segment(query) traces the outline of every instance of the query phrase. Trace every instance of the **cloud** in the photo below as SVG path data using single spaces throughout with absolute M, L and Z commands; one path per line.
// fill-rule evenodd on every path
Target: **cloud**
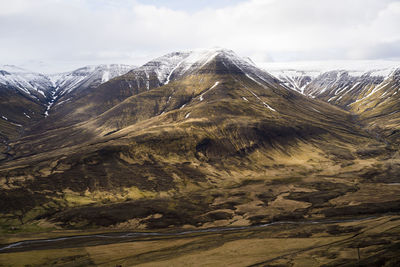
M 177 8 L 177 1 L 158 1 L 143 2 L 126 0 L 0 0 L 0 63 L 25 64 L 44 69 L 42 61 L 48 63 L 47 71 L 58 71 L 89 64 L 108 63 L 115 62 L 120 63 L 141 64 L 150 59 L 168 52 L 205 47 L 220 46 L 233 49 L 240 54 L 252 57 L 256 61 L 352 59 L 394 58 L 399 56 L 398 45 L 400 41 L 400 2 L 393 0 L 303 0 L 254 0 L 229 2 L 220 0 L 220 5 L 193 5 L 191 9 L 187 2 L 185 8 Z M 33 62 L 40 62 L 40 66 L 35 66 Z
M 355 58 L 382 59 L 400 59 L 400 40 L 396 40 L 394 41 L 386 42 L 382 42 L 364 49 L 358 49 L 350 52 L 349 54 L 351 58 Z

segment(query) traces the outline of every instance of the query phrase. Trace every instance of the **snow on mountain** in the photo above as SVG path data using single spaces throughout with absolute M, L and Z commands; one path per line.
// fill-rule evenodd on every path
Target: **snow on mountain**
M 51 99 L 48 101 L 45 113 L 45 117 L 49 116 L 49 111 L 53 106 L 61 104 L 71 100 L 68 94 L 77 90 L 83 90 L 90 87 L 96 87 L 110 80 L 111 79 L 124 74 L 134 68 L 134 66 L 121 64 L 111 64 L 107 65 L 103 64 L 104 65 L 87 66 L 77 69 L 71 72 L 56 74 L 50 74 L 49 78 L 52 83 L 54 89 L 51 92 Z
M 319 75 L 320 75 L 320 72 L 316 71 L 309 72 L 300 70 L 287 69 L 283 69 L 281 70 L 269 71 L 269 73 L 278 78 L 286 87 L 304 94 L 304 91 L 306 87 L 313 79 Z
M 78 88 L 82 89 L 90 87 L 95 87 L 110 80 L 110 79 L 124 74 L 135 67 L 128 65 L 113 64 L 109 65 L 88 66 L 78 69 L 71 72 L 58 74 L 51 74 L 49 75 L 37 73 L 12 65 L 0 65 L 0 85 L 2 85 L 9 89 L 17 90 L 26 95 L 39 104 L 46 107 L 44 114 L 47 117 L 50 110 L 62 96 L 73 91 Z
M 347 79 L 347 84 L 356 82 L 360 80 L 367 80 L 374 83 L 387 79 L 395 69 L 400 68 L 400 62 L 396 61 L 372 60 L 364 60 L 362 61 L 326 61 L 294 62 L 274 63 L 276 62 L 262 63 L 261 65 L 265 70 L 281 80 L 281 82 L 289 88 L 308 95 L 316 96 L 327 91 L 331 88 L 339 86 L 345 86 Z M 318 83 L 318 86 L 312 86 L 311 82 Z
M 211 60 L 217 55 L 227 50 L 216 48 L 215 49 L 193 50 L 194 51 L 176 52 L 170 53 L 155 59 L 147 63 L 141 67 L 136 70 L 139 71 L 143 71 L 148 78 L 150 73 L 154 72 L 160 84 L 168 84 L 173 77 L 179 77 L 185 74 L 206 64 Z
M 241 58 L 236 53 L 231 50 L 219 48 L 212 48 L 210 49 L 204 49 L 182 52 L 176 52 L 170 53 L 151 61 L 140 67 L 134 70 L 133 74 L 142 79 L 146 80 L 148 89 L 149 89 L 149 83 L 153 75 L 158 79 L 158 86 L 166 84 L 177 78 L 192 74 L 195 71 L 200 69 L 215 58 L 218 57 L 226 64 L 230 64 L 241 70 L 245 74 L 257 82 L 264 82 L 271 83 L 275 79 L 265 72 L 259 69 L 252 61 L 247 58 Z
M 400 62 L 390 61 L 341 61 L 309 62 L 263 63 L 260 68 L 250 59 L 241 57 L 231 50 L 219 48 L 196 50 L 170 53 L 155 59 L 138 68 L 128 65 L 113 64 L 109 65 L 87 66 L 65 73 L 46 75 L 33 72 L 11 65 L 0 66 L 0 84 L 16 89 L 47 106 L 45 116 L 52 107 L 71 101 L 75 94 L 90 87 L 94 88 L 118 76 L 126 74 L 131 76 L 126 82 L 127 87 L 138 90 L 142 88 L 149 90 L 169 83 L 184 76 L 194 74 L 215 59 L 230 72 L 240 72 L 262 86 L 279 83 L 288 88 L 309 96 L 323 100 L 346 108 L 353 103 L 366 99 L 382 89 L 391 78 L 395 70 L 400 66 Z
M 398 68 L 400 65 L 400 61 L 376 60 L 334 60 L 330 61 L 307 61 L 285 62 L 265 62 L 257 63 L 258 65 L 269 72 L 274 73 L 278 73 L 283 70 L 295 70 L 305 72 L 309 75 L 317 75 L 325 72 L 337 70 L 347 70 L 355 76 L 363 73 L 371 71 L 379 73 L 379 71 L 381 75 L 389 75 L 387 69 Z
M 43 74 L 37 73 L 27 70 L 11 65 L 0 65 L 0 84 L 9 87 L 15 88 L 26 95 L 34 99 L 37 99 L 42 101 L 46 99 L 50 96 L 50 92 L 53 86 L 52 82 L 47 76 Z
M 54 85 L 57 98 L 71 92 L 79 87 L 84 88 L 90 87 L 94 87 L 106 82 L 115 77 L 120 76 L 135 68 L 131 65 L 115 64 L 109 64 L 111 65 L 106 65 L 88 66 L 77 69 L 71 72 L 56 74 L 49 75 L 50 78 Z
M 387 86 L 394 78 L 394 74 L 400 67 L 400 62 L 392 61 L 384 61 L 370 60 L 368 61 L 337 61 L 313 62 L 266 63 L 262 64 L 263 68 L 280 80 L 283 85 L 290 89 L 295 90 L 311 97 L 320 99 L 345 108 L 350 108 L 353 104 L 373 96 L 384 88 L 388 92 L 386 96 L 391 95 L 388 90 L 393 90 Z

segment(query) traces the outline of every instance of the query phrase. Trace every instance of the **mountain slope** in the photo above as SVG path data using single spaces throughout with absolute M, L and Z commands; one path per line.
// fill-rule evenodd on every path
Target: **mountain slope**
M 394 71 L 389 69 L 384 71 L 375 72 L 357 73 L 355 74 L 348 71 L 333 71 L 324 73 L 315 78 L 305 89 L 305 93 L 313 97 L 318 97 L 318 98 L 333 104 L 346 108 L 352 103 L 363 97 L 370 88 L 376 87 L 383 83 L 390 75 Z
M 223 51 L 226 57 L 236 58 L 232 51 L 217 49 L 191 51 L 193 52 L 177 52 L 168 54 L 151 61 L 146 64 L 95 88 L 95 90 L 86 90 L 76 97 L 72 103 L 67 105 L 63 102 L 53 109 L 54 115 L 50 124 L 55 125 L 69 125 L 87 120 L 99 115 L 129 97 L 163 85 L 175 80 L 191 74 L 206 64 Z M 233 64 L 240 64 L 242 68 L 254 78 L 260 81 L 274 82 L 277 80 L 246 61 L 242 60 Z
M 399 113 L 397 92 L 399 89 L 399 65 L 394 62 L 390 62 L 385 64 L 377 65 L 371 64 L 367 69 L 357 70 L 332 70 L 328 71 L 304 70 L 276 70 L 272 73 L 280 78 L 281 82 L 286 86 L 294 90 L 299 91 L 308 96 L 322 100 L 345 109 L 359 116 L 360 121 L 368 131 L 372 131 L 384 138 L 389 138 L 394 142 L 399 138 L 398 134 L 400 117 Z
M 46 108 L 46 104 L 50 97 L 50 92 L 53 86 L 49 78 L 42 74 L 36 73 L 14 66 L 8 65 L 0 66 L 0 149 L 4 152 L 8 151 L 7 143 L 11 140 L 16 139 L 21 136 L 23 130 L 23 126 L 37 122 L 41 119 Z M 3 160 L 4 156 L 0 158 Z
M 32 72 L 15 66 L 5 65 L 0 67 L 0 144 L 0 150 L 8 155 L 9 148 L 8 143 L 21 137 L 25 132 L 29 132 L 33 129 L 37 129 L 44 130 L 43 125 L 43 119 L 49 115 L 50 109 L 69 101 L 74 97 L 77 97 L 88 88 L 94 88 L 114 77 L 124 74 L 133 68 L 133 66 L 112 64 L 113 65 L 101 65 L 81 68 L 72 72 L 59 74 L 48 75 Z M 1 159 L 8 157 L 3 155 Z
M 29 71 L 12 65 L 4 65 L 0 67 L 0 84 L 5 87 L 14 88 L 18 90 L 26 96 L 39 101 L 44 102 L 50 97 L 50 90 L 53 86 L 52 82 L 46 75 Z
M 11 144 L 9 161 L 1 165 L 0 174 L 1 185 L 0 203 L 12 203 L 0 206 L 4 225 L 22 225 L 43 222 L 60 227 L 102 227 L 123 228 L 206 227 L 218 225 L 244 225 L 282 219 L 336 216 L 353 196 L 363 203 L 371 199 L 356 198 L 359 190 L 370 190 L 362 183 L 376 179 L 386 182 L 397 167 L 398 158 L 391 158 L 394 153 L 385 143 L 363 131 L 350 113 L 322 101 L 306 97 L 283 86 L 280 81 L 228 50 L 209 50 L 202 52 L 169 54 L 166 58 L 175 57 L 172 64 L 156 65 L 156 60 L 103 84 L 68 105 L 73 114 L 87 114 L 76 123 L 51 127 L 51 112 L 47 123 L 52 129 L 27 136 Z M 392 200 L 398 196 L 397 191 L 386 195 Z M 161 69 L 168 69 L 167 75 L 157 76 Z M 370 170 L 379 171 L 378 177 L 369 175 Z M 365 153 L 373 149 L 374 154 Z M 377 165 L 380 160 L 386 164 Z
M 367 90 L 360 95 L 356 101 L 351 104 L 351 110 L 359 115 L 362 121 L 370 131 L 378 133 L 392 143 L 398 144 L 400 140 L 400 108 L 399 104 L 400 100 L 399 96 L 400 86 L 400 68 L 391 73 L 391 75 L 378 85 Z
M 67 115 L 62 112 L 65 104 L 72 102 L 88 94 L 102 84 L 105 83 L 111 79 L 124 74 L 135 67 L 134 66 L 117 64 L 112 64 L 106 65 L 87 66 L 70 72 L 48 75 L 49 80 L 51 80 L 53 86 L 49 92 L 50 96 L 46 104 L 46 109 L 44 112 L 44 116 L 47 120 L 41 120 L 39 123 L 31 125 L 25 129 L 28 132 L 39 132 L 45 130 L 48 124 L 47 121 L 51 121 L 51 124 L 55 124 L 59 125 L 66 124 L 63 118 Z M 48 119 L 50 112 L 53 115 Z M 66 113 L 70 112 L 69 108 Z
M 115 77 L 120 76 L 135 68 L 135 67 L 130 65 L 114 64 L 108 65 L 100 65 L 88 66 L 81 68 L 75 70 L 71 72 L 50 75 L 50 77 L 54 83 L 56 88 L 55 90 L 58 97 L 61 97 L 72 92 L 76 90 L 82 90 L 89 87 L 96 87 L 103 83 L 104 83 Z

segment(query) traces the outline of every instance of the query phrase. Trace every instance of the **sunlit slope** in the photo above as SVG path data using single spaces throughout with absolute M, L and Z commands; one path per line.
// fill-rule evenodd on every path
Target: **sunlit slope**
M 1 203 L 9 203 L 0 207 L 4 226 L 17 224 L 28 225 L 40 221 L 65 227 L 149 227 L 156 228 L 188 225 L 205 227 L 214 223 L 226 225 L 233 223 L 249 224 L 287 216 L 302 217 L 317 214 L 324 216 L 336 216 L 336 205 L 323 202 L 358 191 L 358 182 L 365 178 L 365 173 L 376 161 L 390 154 L 383 143 L 361 130 L 351 114 L 329 104 L 305 96 L 281 86 L 276 79 L 227 52 L 223 51 L 163 85 L 148 88 L 145 82 L 134 95 L 115 99 L 101 114 L 92 113 L 88 120 L 35 135 L 28 136 L 12 144 L 12 160 L 3 164 L 0 173 L 2 188 L 0 192 Z M 129 88 L 125 75 L 104 84 L 97 92 L 115 89 L 121 95 L 119 88 Z M 372 156 L 363 152 L 372 147 L 376 153 Z M 340 180 L 326 180 L 335 173 Z M 317 194 L 309 201 L 308 193 Z M 338 202 L 339 208 L 346 202 Z M 294 195 L 289 192 L 303 192 Z

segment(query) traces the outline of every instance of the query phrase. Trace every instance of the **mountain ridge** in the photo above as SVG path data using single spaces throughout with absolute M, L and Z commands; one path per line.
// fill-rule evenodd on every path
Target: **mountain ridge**
M 366 118 L 321 99 L 308 97 L 284 85 L 282 81 L 228 50 L 207 50 L 203 52 L 185 53 L 173 52 L 99 85 L 76 92 L 72 101 L 52 106 L 48 117 L 30 128 L 25 128 L 22 136 L 9 142 L 0 166 L 0 203 L 12 203 L 7 206 L 0 204 L 1 224 L 4 229 L 13 224 L 22 227 L 40 222 L 61 229 L 93 228 L 112 229 L 146 229 L 177 227 L 199 227 L 259 224 L 286 218 L 327 218 L 339 216 L 353 198 L 363 204 L 351 207 L 356 212 L 361 209 L 369 214 L 375 212 L 367 207 L 372 198 L 363 198 L 373 188 L 382 193 L 386 183 L 397 182 L 393 175 L 400 167 L 396 139 L 387 138 L 386 131 L 395 130 L 392 117 L 388 118 L 385 131 L 365 127 L 374 123 Z M 397 190 L 385 194 L 393 201 L 398 199 Z M 395 87 L 398 81 L 393 79 L 384 89 Z M 386 204 L 393 210 L 396 202 Z M 396 108 L 385 101 L 384 107 Z
M 399 129 L 398 125 L 400 121 L 398 103 L 399 99 L 398 95 L 400 74 L 400 63 L 396 62 L 381 62 L 380 64 L 360 67 L 358 69 L 353 66 L 347 70 L 332 70 L 316 71 L 315 68 L 303 69 L 277 70 L 273 72 L 282 82 L 287 87 L 291 89 L 313 98 L 319 99 L 349 111 L 358 116 L 368 131 L 373 131 L 377 132 L 381 135 L 392 140 L 400 140 L 398 133 Z

